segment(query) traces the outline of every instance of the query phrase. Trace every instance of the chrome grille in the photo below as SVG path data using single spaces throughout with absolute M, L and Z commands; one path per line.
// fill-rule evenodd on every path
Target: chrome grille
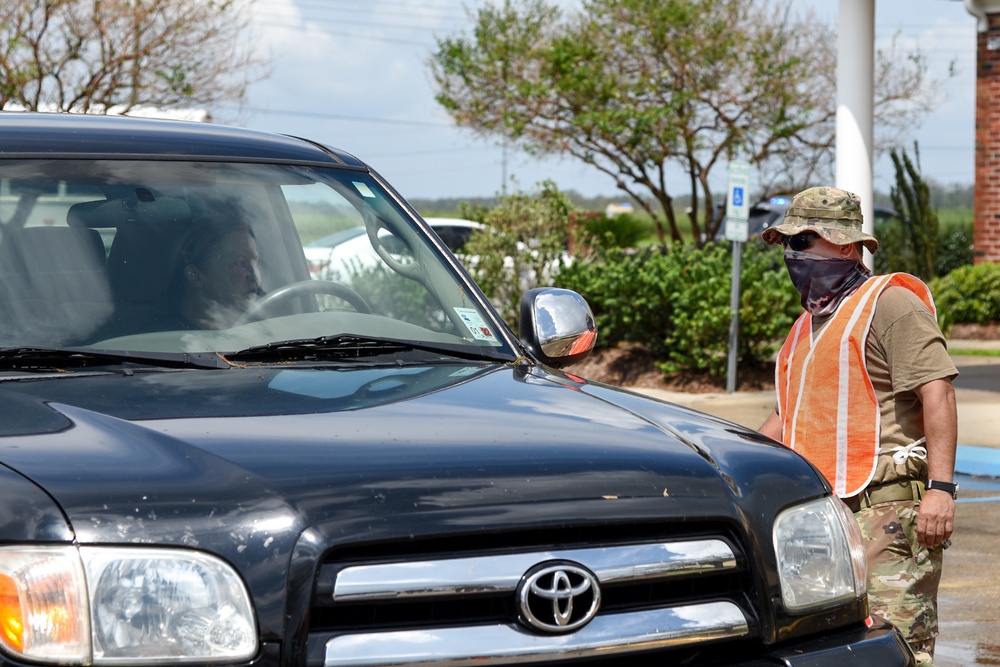
M 744 569 L 729 541 L 714 536 L 695 539 L 568 549 L 548 549 L 456 557 L 417 557 L 391 562 L 327 563 L 323 568 L 310 622 L 310 666 L 321 654 L 323 666 L 427 664 L 446 666 L 548 663 L 601 656 L 610 658 L 668 647 L 690 646 L 749 637 L 752 625 L 746 613 Z M 580 629 L 565 634 L 547 635 L 519 625 L 515 593 L 526 572 L 541 564 L 562 562 L 580 566 L 595 574 L 603 596 L 596 617 Z

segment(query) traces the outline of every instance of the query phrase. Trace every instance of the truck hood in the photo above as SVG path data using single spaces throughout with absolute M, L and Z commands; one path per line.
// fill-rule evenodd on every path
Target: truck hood
M 760 494 L 776 501 L 806 495 L 801 488 L 760 488 L 770 468 L 822 494 L 822 483 L 805 462 L 750 430 L 689 410 L 534 367 L 439 365 L 348 370 L 259 368 L 227 371 L 181 371 L 73 376 L 3 384 L 0 412 L 0 462 L 34 482 L 59 503 L 80 543 L 143 541 L 191 543 L 189 525 L 200 517 L 218 521 L 221 541 L 241 534 L 240 517 L 276 511 L 289 529 L 335 525 L 339 534 L 356 520 L 370 533 L 398 531 L 398 523 L 445 513 L 453 530 L 457 513 L 494 506 L 498 522 L 516 522 L 545 508 L 549 522 L 564 519 L 562 508 L 585 502 L 595 521 L 654 507 L 658 516 L 680 516 L 688 512 L 736 519 L 733 498 Z
M 501 366 L 439 365 L 348 370 L 259 368 L 225 371 L 180 371 L 62 377 L 4 384 L 0 410 L 0 462 L 38 484 L 60 504 L 80 542 L 147 540 L 188 543 L 184 526 L 201 514 L 220 519 L 227 534 L 242 512 L 260 517 L 261 504 L 272 505 L 297 527 L 364 522 L 369 530 L 441 511 L 455 512 L 488 506 L 502 508 L 506 522 L 543 505 L 591 502 L 594 518 L 615 514 L 630 501 L 652 502 L 663 516 L 683 514 L 694 502 L 715 516 L 734 516 L 733 497 L 759 493 L 760 472 L 775 468 L 822 493 L 822 484 L 807 464 L 753 432 L 697 412 L 537 368 Z M 767 497 L 802 497 L 804 489 L 785 486 L 765 492 Z
M 706 522 L 724 526 L 753 552 L 769 550 L 770 520 L 783 506 L 828 492 L 820 476 L 801 457 L 749 430 L 690 410 L 535 367 L 451 364 L 346 370 L 262 368 L 67 374 L 0 384 L 0 541 L 75 541 L 81 544 L 152 544 L 196 548 L 220 555 L 241 570 L 276 637 L 283 617 L 285 582 L 273 572 L 305 562 L 310 567 L 328 549 L 420 539 L 554 529 Z M 310 568 L 294 576 L 311 577 Z

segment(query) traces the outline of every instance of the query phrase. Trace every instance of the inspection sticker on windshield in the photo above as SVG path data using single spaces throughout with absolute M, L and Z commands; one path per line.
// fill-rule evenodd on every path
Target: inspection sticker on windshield
M 361 195 L 366 198 L 375 198 L 375 195 L 369 187 L 365 183 L 353 181 L 352 183 Z
M 456 307 L 454 310 L 458 314 L 469 329 L 474 338 L 480 340 L 496 340 L 492 332 L 476 309 Z

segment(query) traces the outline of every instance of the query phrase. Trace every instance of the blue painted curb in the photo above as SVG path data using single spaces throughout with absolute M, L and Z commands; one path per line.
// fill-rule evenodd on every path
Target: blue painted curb
M 977 476 L 1000 477 L 1000 449 L 984 447 L 960 445 L 957 447 L 955 469 L 956 473 Z

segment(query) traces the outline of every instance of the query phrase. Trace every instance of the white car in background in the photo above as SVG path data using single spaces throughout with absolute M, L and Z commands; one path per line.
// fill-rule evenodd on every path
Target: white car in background
M 375 251 L 364 226 L 354 226 L 339 231 L 304 246 L 304 252 L 312 278 L 343 284 L 359 289 L 371 273 L 381 270 L 399 272 L 400 268 L 413 261 L 410 249 L 384 229 L 379 231 L 380 245 L 388 254 L 395 268 L 390 268 L 385 260 Z M 480 256 L 465 254 L 465 245 L 475 231 L 488 228 L 484 224 L 466 219 L 433 217 L 423 218 L 476 280 Z M 555 259 L 538 275 L 534 268 L 524 267 L 517 269 L 515 259 L 509 255 L 504 258 L 505 271 L 511 274 L 519 272 L 518 289 L 522 293 L 534 287 L 550 284 L 561 269 L 572 262 L 570 255 L 564 252 L 561 258 Z M 533 252 L 525 244 L 518 242 L 518 253 Z
M 384 264 L 366 237 L 365 226 L 355 226 L 336 232 L 304 246 L 304 251 L 311 276 L 315 279 L 342 281 L 348 277 Z M 461 251 L 473 232 L 484 227 L 481 223 L 463 219 L 431 217 L 424 219 L 450 250 L 461 258 Z M 404 252 L 401 246 L 394 252 L 394 239 L 383 231 L 383 245 L 390 254 L 402 256 Z

